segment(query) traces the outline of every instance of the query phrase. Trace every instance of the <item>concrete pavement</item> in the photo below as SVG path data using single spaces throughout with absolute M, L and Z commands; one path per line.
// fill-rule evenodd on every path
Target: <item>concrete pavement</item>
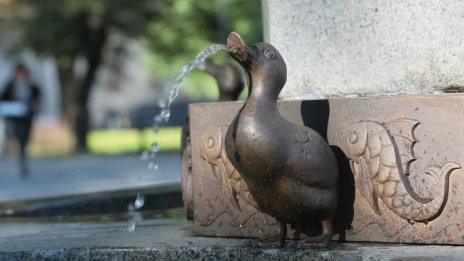
M 28 179 L 21 179 L 18 171 L 17 162 L 15 158 L 0 159 L 0 203 L 5 202 L 60 197 L 121 190 L 134 190 L 180 183 L 180 153 L 176 152 L 160 153 L 157 157 L 159 164 L 159 168 L 156 172 L 148 170 L 147 162 L 141 161 L 139 155 L 122 155 L 112 156 L 90 155 L 76 155 L 58 158 L 30 159 L 30 167 L 31 173 Z

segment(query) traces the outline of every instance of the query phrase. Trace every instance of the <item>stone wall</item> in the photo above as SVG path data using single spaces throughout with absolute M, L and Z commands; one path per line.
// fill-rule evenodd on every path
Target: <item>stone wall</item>
M 263 0 L 265 35 L 266 39 L 277 47 L 286 60 L 288 69 L 288 82 L 281 95 L 284 98 L 350 95 L 391 94 L 410 92 L 426 92 L 464 86 L 464 2 L 459 0 L 440 0 L 434 1 L 398 0 L 382 1 L 360 0 Z

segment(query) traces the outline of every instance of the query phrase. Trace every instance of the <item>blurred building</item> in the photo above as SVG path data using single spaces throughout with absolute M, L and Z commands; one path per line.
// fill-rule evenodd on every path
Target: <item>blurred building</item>
M 156 91 L 155 80 L 147 63 L 148 51 L 139 42 L 125 38 L 117 34 L 112 34 L 108 42 L 104 57 L 104 63 L 99 71 L 95 86 L 92 91 L 89 103 L 89 108 L 91 115 L 91 125 L 95 127 L 115 126 L 109 122 L 119 121 L 119 127 L 127 127 L 132 124 L 130 114 L 140 106 L 147 103 L 156 104 L 156 99 L 162 94 Z

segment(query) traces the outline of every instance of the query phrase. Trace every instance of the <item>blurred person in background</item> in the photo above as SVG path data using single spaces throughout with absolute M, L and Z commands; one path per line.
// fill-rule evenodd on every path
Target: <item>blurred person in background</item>
M 8 104 L 11 108 L 9 113 L 6 113 L 7 127 L 17 140 L 19 144 L 19 165 L 21 177 L 25 178 L 29 176 L 29 171 L 27 159 L 27 149 L 34 116 L 38 112 L 40 105 L 41 95 L 39 87 L 30 80 L 30 76 L 28 68 L 22 64 L 17 64 L 14 70 L 12 78 L 7 84 L 0 97 L 0 103 Z

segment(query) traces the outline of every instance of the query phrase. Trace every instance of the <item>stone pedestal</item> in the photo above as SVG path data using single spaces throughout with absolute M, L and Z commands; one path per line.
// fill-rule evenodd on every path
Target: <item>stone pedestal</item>
M 281 94 L 280 110 L 285 118 L 297 124 L 309 126 L 323 135 L 336 153 L 340 170 L 339 204 L 334 223 L 339 240 L 464 245 L 463 228 L 464 182 L 461 168 L 464 164 L 463 139 L 464 95 L 425 95 L 464 89 L 464 28 L 463 24 L 464 4 L 458 0 L 419 1 L 409 0 L 377 1 L 263 0 L 266 40 L 275 46 L 286 60 L 288 75 L 286 84 Z M 228 126 L 242 104 L 237 103 L 191 105 L 190 109 L 192 190 L 190 196 L 193 211 L 194 229 L 198 235 L 244 237 L 275 237 L 280 231 L 274 219 L 256 209 L 250 195 L 241 192 L 246 190 L 246 186 L 227 158 L 223 148 L 223 138 Z M 329 97 L 328 100 L 313 100 L 318 97 Z M 234 196 L 240 204 L 234 203 Z M 402 95 L 406 93 L 422 95 Z
M 280 101 L 279 108 L 284 117 L 297 124 L 309 126 L 323 135 L 336 153 L 340 166 L 339 207 L 334 223 L 340 240 L 359 241 L 451 244 L 464 245 L 463 229 L 464 181 L 461 168 L 464 164 L 464 140 L 460 137 L 464 136 L 464 95 L 435 95 L 431 96 L 410 96 L 332 99 L 326 100 Z M 244 183 L 225 155 L 222 141 L 226 131 L 242 102 L 190 105 L 192 173 L 192 197 L 194 216 L 194 229 L 198 235 L 237 237 L 274 237 L 280 232 L 274 219 L 262 213 L 254 207 L 244 189 Z M 233 196 L 239 200 L 239 206 L 233 205 Z

